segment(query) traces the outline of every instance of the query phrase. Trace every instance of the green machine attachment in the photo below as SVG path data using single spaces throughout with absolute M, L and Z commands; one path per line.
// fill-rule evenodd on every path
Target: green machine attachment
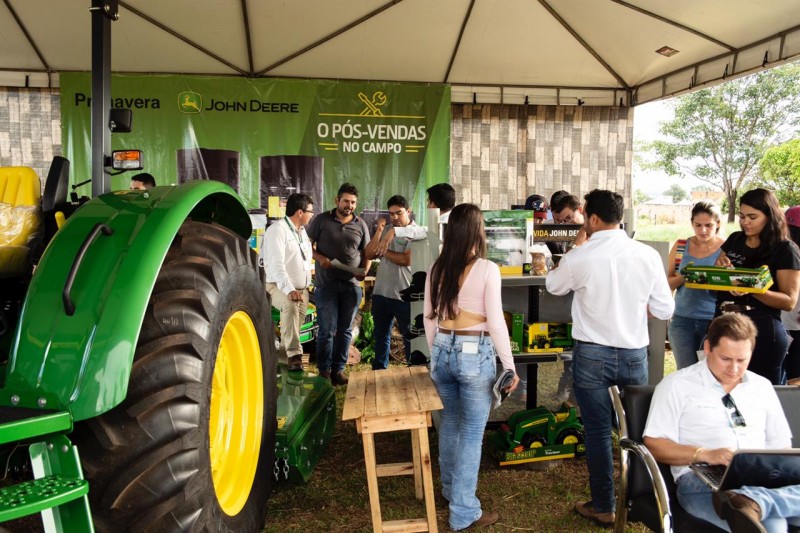
M 327 447 L 334 430 L 336 419 L 336 401 L 333 387 L 329 381 L 318 376 L 301 371 L 289 371 L 281 365 L 278 383 L 277 416 L 277 426 L 275 448 L 275 464 L 273 472 L 276 481 L 300 478 L 304 481 L 308 480 L 314 468 Z

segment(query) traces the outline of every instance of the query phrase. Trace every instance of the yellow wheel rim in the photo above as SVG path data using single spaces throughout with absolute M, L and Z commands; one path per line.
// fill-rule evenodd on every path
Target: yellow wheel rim
M 531 449 L 536 448 L 540 448 L 544 445 L 539 441 L 534 441 L 530 446 Z
M 563 444 L 567 445 L 572 444 L 576 444 L 580 441 L 579 440 L 576 435 L 567 435 L 563 440 Z
M 212 379 L 209 424 L 209 448 L 212 479 L 217 499 L 222 510 L 229 516 L 236 516 L 247 502 L 255 478 L 262 438 L 264 410 L 263 373 L 257 332 L 249 315 L 242 311 L 237 311 L 230 318 L 225 326 L 219 345 Z

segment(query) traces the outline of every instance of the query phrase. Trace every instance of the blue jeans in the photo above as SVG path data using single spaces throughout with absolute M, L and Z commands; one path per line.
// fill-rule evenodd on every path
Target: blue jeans
M 347 361 L 352 335 L 352 323 L 362 297 L 362 291 L 360 286 L 340 280 L 330 280 L 323 285 L 315 288 L 315 303 L 317 308 L 318 326 L 318 335 L 316 345 L 317 366 L 320 372 L 330 371 L 334 373 L 342 371 L 345 367 Z
M 748 369 L 753 372 L 769 379 L 773 385 L 783 384 L 783 362 L 789 346 L 789 337 L 780 319 L 769 315 L 756 315 L 752 313 L 748 315 L 755 323 L 758 333 Z
M 698 362 L 697 351 L 703 348 L 702 343 L 711 320 L 709 319 L 693 319 L 677 315 L 673 315 L 668 328 L 668 333 L 670 344 L 678 369 L 682 369 Z
M 372 314 L 374 321 L 374 332 L 373 332 L 375 355 L 372 365 L 373 370 L 384 369 L 388 368 L 392 326 L 396 318 L 399 330 L 403 336 L 403 340 L 406 359 L 410 356 L 410 340 L 407 335 L 410 323 L 410 302 L 408 302 L 379 295 L 373 295 L 372 306 Z
M 787 521 L 795 525 L 800 523 L 800 484 L 779 489 L 768 489 L 761 487 L 745 486 L 735 491 L 744 495 L 758 503 L 761 508 L 762 524 L 768 532 L 787 532 Z M 713 507 L 712 500 L 712 489 L 692 472 L 688 472 L 677 479 L 677 493 L 678 501 L 682 508 L 694 516 L 711 523 L 724 530 L 731 531 L 726 521 L 718 517 Z
M 443 403 L 439 431 L 439 461 L 443 496 L 449 503 L 449 525 L 454 530 L 464 529 L 480 518 L 482 513 L 480 502 L 476 495 L 477 481 L 484 433 L 492 401 L 492 388 L 496 373 L 495 351 L 490 336 L 456 336 L 451 334 L 437 333 L 433 344 L 431 356 L 431 377 Z
M 647 348 L 629 349 L 617 348 L 579 341 L 576 341 L 573 353 L 573 368 L 574 392 L 581 413 L 586 439 L 586 454 L 589 473 L 589 482 L 594 510 L 599 513 L 615 512 L 615 501 L 613 479 L 613 466 L 611 434 L 613 421 L 613 410 L 608 388 L 613 385 L 623 386 L 647 384 L 648 379 Z

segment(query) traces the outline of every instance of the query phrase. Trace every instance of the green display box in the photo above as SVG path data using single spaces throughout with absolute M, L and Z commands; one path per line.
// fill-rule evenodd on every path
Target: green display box
M 769 269 L 766 265 L 756 268 L 730 268 L 711 266 L 695 266 L 692 262 L 679 271 L 685 281 L 684 286 L 688 288 L 721 291 L 734 291 L 760 294 L 766 292 L 773 283 Z
M 525 345 L 525 329 L 524 314 L 520 313 L 513 313 L 505 311 L 504 315 L 507 327 L 509 331 L 512 352 L 517 353 L 524 351 Z
M 294 479 L 307 481 L 311 475 L 315 466 L 324 453 L 333 433 L 336 421 L 336 401 L 333 387 L 330 381 L 318 376 L 299 371 L 289 371 L 282 365 L 279 369 L 277 408 L 277 426 L 275 448 L 275 462 L 273 473 L 276 481 Z

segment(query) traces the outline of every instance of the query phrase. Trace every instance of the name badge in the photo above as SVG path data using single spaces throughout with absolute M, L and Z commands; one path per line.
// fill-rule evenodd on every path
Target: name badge
M 462 342 L 462 353 L 469 354 L 478 354 L 478 342 Z

